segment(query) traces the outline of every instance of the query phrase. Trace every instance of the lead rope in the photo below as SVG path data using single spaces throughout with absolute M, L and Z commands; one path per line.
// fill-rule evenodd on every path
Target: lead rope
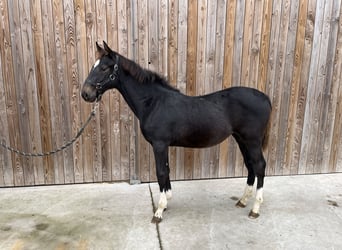
M 35 153 L 31 153 L 23 152 L 17 149 L 11 147 L 5 144 L 4 142 L 0 141 L 0 146 L 1 146 L 9 151 L 13 152 L 20 155 L 28 157 L 42 157 L 51 155 L 61 151 L 67 148 L 73 144 L 81 135 L 93 117 L 95 116 L 97 107 L 99 106 L 99 102 L 97 99 L 96 102 L 93 107 L 86 121 L 85 122 L 78 131 L 74 138 L 70 140 L 63 145 L 59 147 L 54 150 L 46 152 Z

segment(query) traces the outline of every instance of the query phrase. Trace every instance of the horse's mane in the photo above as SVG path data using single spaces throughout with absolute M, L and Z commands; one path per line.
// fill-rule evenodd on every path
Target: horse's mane
M 162 76 L 152 71 L 144 69 L 139 65 L 133 61 L 121 56 L 120 59 L 120 64 L 123 70 L 130 74 L 132 77 L 140 83 L 143 84 L 156 83 L 162 86 L 167 88 L 167 89 L 179 92 L 179 90 L 169 84 L 169 82 Z

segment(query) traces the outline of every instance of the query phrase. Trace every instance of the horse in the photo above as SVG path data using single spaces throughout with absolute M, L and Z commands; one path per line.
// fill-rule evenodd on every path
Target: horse
M 249 198 L 252 196 L 255 179 L 257 176 L 257 186 L 255 200 L 252 209 L 249 214 L 250 219 L 259 217 L 260 206 L 263 201 L 263 188 L 266 164 L 263 154 L 263 146 L 267 140 L 266 135 L 271 109 L 271 102 L 267 95 L 255 89 L 246 87 L 233 87 L 201 96 L 187 96 L 169 84 L 165 78 L 154 72 L 144 69 L 136 63 L 114 51 L 103 40 L 103 48 L 96 41 L 97 59 L 90 71 L 81 89 L 81 96 L 87 102 L 99 101 L 106 91 L 113 88 L 119 91 L 139 121 L 141 130 L 144 137 L 152 146 L 156 165 L 156 171 L 160 192 L 158 206 L 152 218 L 152 223 L 159 223 L 163 217 L 163 212 L 166 208 L 168 201 L 172 196 L 169 173 L 168 148 L 172 146 L 198 148 L 210 147 L 221 142 L 232 135 L 238 144 L 248 171 L 247 184 L 243 194 L 236 204 L 237 207 L 245 207 Z

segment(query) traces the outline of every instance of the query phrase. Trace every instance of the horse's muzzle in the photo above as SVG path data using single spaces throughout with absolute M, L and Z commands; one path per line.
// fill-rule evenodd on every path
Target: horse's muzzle
M 89 84 L 87 84 L 85 83 L 82 89 L 81 94 L 82 98 L 86 101 L 89 102 L 93 102 L 97 100 L 99 95 L 96 88 Z

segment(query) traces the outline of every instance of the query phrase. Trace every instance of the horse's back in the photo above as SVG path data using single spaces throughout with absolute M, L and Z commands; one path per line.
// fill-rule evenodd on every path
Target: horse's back
M 271 104 L 270 100 L 267 95 L 260 91 L 256 89 L 247 87 L 232 87 L 226 89 L 203 96 L 205 98 L 210 101 L 218 103 L 222 103 L 228 111 L 229 110 L 231 114 L 235 113 L 250 114 L 250 112 L 256 112 L 266 116 L 270 114 L 271 108 Z

